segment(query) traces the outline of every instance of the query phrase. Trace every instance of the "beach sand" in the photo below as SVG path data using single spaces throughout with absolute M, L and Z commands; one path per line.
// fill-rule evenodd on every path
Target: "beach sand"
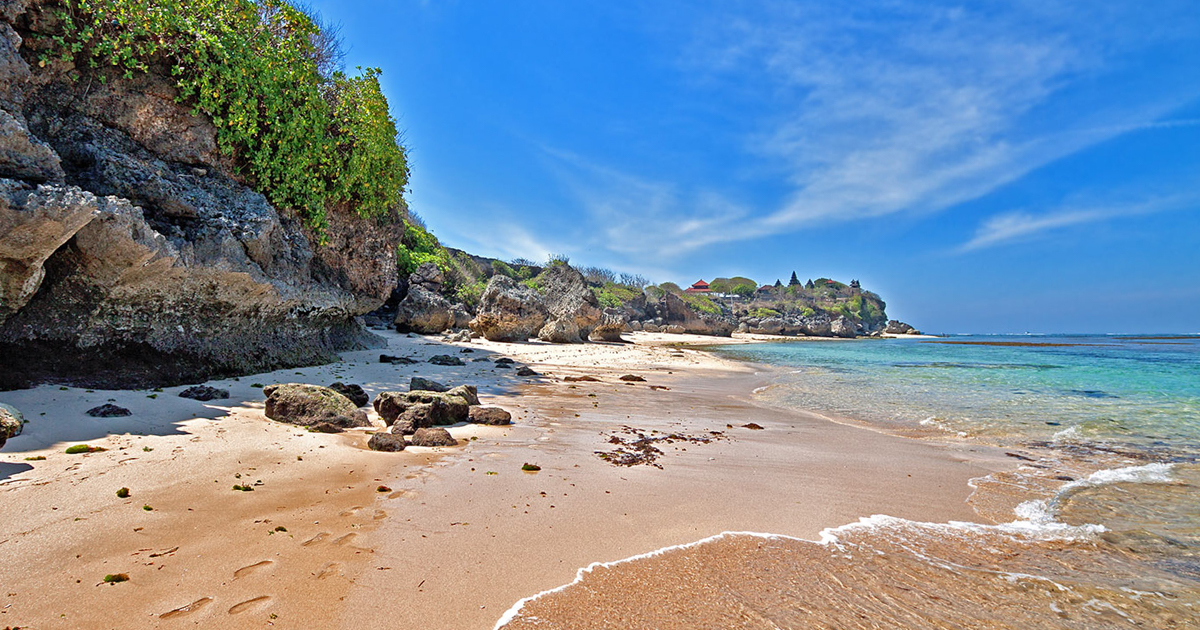
M 389 349 L 346 353 L 337 364 L 211 382 L 232 392 L 229 400 L 202 403 L 177 397 L 182 386 L 159 391 L 92 392 L 48 386 L 0 394 L 0 401 L 20 408 L 31 422 L 0 451 L 0 627 L 71 628 L 223 627 L 489 628 L 519 599 L 571 582 L 578 568 L 694 541 L 725 531 L 752 531 L 815 539 L 824 530 L 877 513 L 925 521 L 981 520 L 968 505 L 968 480 L 1011 466 L 1002 453 L 984 447 L 943 444 L 900 438 L 806 414 L 769 409 L 752 403 L 752 390 L 770 382 L 771 374 L 705 353 L 691 345 L 731 340 L 635 332 L 632 344 L 456 343 L 386 332 Z M 265 419 L 258 384 L 358 382 L 370 393 L 405 389 L 412 375 L 479 386 L 482 402 L 512 411 L 513 426 L 451 426 L 461 446 L 388 453 L 366 451 L 367 431 L 319 435 Z M 640 434 L 653 439 L 661 454 L 654 465 L 616 466 L 595 453 L 613 451 Z M 425 359 L 438 353 L 465 358 L 465 367 L 379 364 L 379 352 Z M 528 379 L 474 358 L 508 356 L 541 374 Z M 91 419 L 83 411 L 110 400 L 134 411 L 127 418 Z M 104 447 L 104 452 L 68 456 L 63 449 L 78 442 Z M 105 574 L 128 573 L 128 583 L 102 584 Z M 586 375 L 601 381 L 568 383 L 562 377 Z M 621 382 L 624 374 L 641 376 L 645 382 Z M 542 467 L 537 473 L 520 470 L 525 462 Z M 114 494 L 122 486 L 132 491 L 126 500 Z

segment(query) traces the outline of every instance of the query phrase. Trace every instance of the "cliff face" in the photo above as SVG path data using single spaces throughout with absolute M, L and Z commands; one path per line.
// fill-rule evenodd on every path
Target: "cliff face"
M 46 379 L 95 386 L 139 386 L 158 385 L 332 360 L 336 351 L 372 345 L 379 340 L 356 323 L 355 317 L 379 307 L 396 285 L 395 249 L 401 226 L 360 219 L 348 207 L 331 210 L 324 244 L 289 211 L 276 209 L 246 183 L 217 148 L 214 126 L 177 101 L 172 81 L 153 72 L 130 79 L 87 75 L 80 81 L 67 80 L 63 61 L 39 62 L 37 42 L 56 27 L 35 1 L 0 0 L 0 388 L 11 388 Z

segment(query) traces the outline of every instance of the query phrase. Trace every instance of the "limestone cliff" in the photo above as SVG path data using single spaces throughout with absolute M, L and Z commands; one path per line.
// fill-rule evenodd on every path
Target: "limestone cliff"
M 0 389 L 46 380 L 98 386 L 151 386 L 328 361 L 339 350 L 374 345 L 379 340 L 356 323 L 356 317 L 380 306 L 397 282 L 395 251 L 402 224 L 362 219 L 349 207 L 332 208 L 322 240 L 289 210 L 273 207 L 218 150 L 213 123 L 178 101 L 172 80 L 154 71 L 128 79 L 113 74 L 102 81 L 84 71 L 82 80 L 68 80 L 69 63 L 39 61 L 36 46 L 55 26 L 37 1 L 0 0 Z

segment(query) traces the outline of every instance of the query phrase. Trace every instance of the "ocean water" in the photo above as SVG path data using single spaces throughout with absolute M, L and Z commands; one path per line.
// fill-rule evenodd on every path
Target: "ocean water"
M 821 541 L 805 541 L 764 533 L 731 533 L 623 561 L 583 568 L 574 583 L 517 604 L 496 626 L 513 628 L 1200 628 L 1200 335 L 1130 335 L 1126 336 L 952 336 L 936 339 L 805 341 L 725 347 L 724 355 L 773 367 L 774 382 L 753 395 L 765 405 L 811 410 L 918 439 L 976 442 L 1005 448 L 1017 469 L 976 479 L 971 502 L 979 517 L 974 522 L 926 523 L 876 515 L 824 532 Z

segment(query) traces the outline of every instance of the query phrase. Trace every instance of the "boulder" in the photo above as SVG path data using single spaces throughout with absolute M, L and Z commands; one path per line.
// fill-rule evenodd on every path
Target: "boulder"
M 394 325 L 399 332 L 409 333 L 430 334 L 440 333 L 452 327 L 455 319 L 451 304 L 439 294 L 421 285 L 412 285 L 406 296 L 398 305 Z
M 355 403 L 345 396 L 329 388 L 314 385 L 295 383 L 269 385 L 262 390 L 267 397 L 265 405 L 265 415 L 270 419 L 300 426 L 310 426 L 325 422 L 340 428 L 370 426 L 366 413 L 360 410 Z
M 398 435 L 410 435 L 417 429 L 435 426 L 435 418 L 443 418 L 447 412 L 444 405 L 440 402 L 436 401 L 432 403 L 414 403 L 406 407 L 392 423 L 391 432 Z M 441 424 L 452 424 L 454 423 L 441 422 Z
M 459 303 L 452 306 L 451 312 L 453 317 L 452 328 L 461 330 L 466 333 L 467 338 L 461 341 L 469 341 L 470 335 L 468 330 L 472 316 L 468 308 L 463 304 Z
M 470 328 L 491 341 L 525 341 L 536 334 L 544 326 L 548 313 L 539 295 L 530 288 L 518 284 L 512 279 L 503 275 L 495 275 L 489 281 L 481 297 L 476 317 L 470 322 Z
M 883 332 L 887 334 L 910 334 L 914 329 L 911 325 L 897 320 L 889 320 Z
M 841 338 L 853 338 L 857 336 L 857 327 L 853 321 L 843 315 L 832 321 L 830 330 L 832 335 Z
M 416 413 L 428 418 L 431 425 L 446 425 L 467 421 L 470 404 L 463 396 L 447 392 L 443 393 L 428 391 L 411 391 L 409 392 L 381 392 L 374 401 L 374 408 L 387 425 L 393 425 L 410 407 L 427 404 L 428 408 Z
M 600 321 L 591 333 L 590 338 L 598 341 L 619 342 L 624 341 L 621 337 L 621 333 L 625 331 L 627 327 L 627 323 L 621 313 L 616 309 L 606 309 L 603 314 Z
M 647 321 L 642 324 L 642 331 L 650 333 L 657 333 L 661 332 L 660 326 L 656 324 L 651 321 Z
M 551 320 L 541 328 L 537 335 L 540 340 L 552 343 L 564 344 L 569 343 L 579 343 L 582 341 L 581 336 L 581 332 L 572 320 L 568 318 L 557 318 Z
M 448 355 L 437 355 L 430 358 L 428 362 L 435 365 L 446 366 L 464 366 L 465 362 L 460 358 Z
M 365 407 L 370 401 L 370 396 L 364 391 L 362 387 L 356 384 L 344 384 L 340 382 L 335 382 L 328 387 L 330 389 L 341 394 L 350 400 L 358 407 Z
M 778 335 L 783 334 L 785 325 L 783 317 L 769 317 L 757 320 L 757 324 L 752 324 L 753 320 L 746 322 L 748 328 L 748 332 L 758 334 L 763 334 Z
M 515 375 L 522 377 L 533 377 L 540 376 L 540 374 L 527 366 L 523 366 L 518 368 Z
M 392 452 L 403 451 L 406 445 L 403 436 L 384 432 L 375 432 L 368 441 L 368 448 L 375 451 Z
M 450 389 L 446 393 L 449 395 L 458 396 L 465 400 L 469 406 L 476 406 L 480 404 L 476 386 L 472 385 L 460 385 Z
M 683 325 L 675 324 L 670 324 L 662 327 L 662 331 L 666 333 L 675 334 L 684 334 L 688 331 Z
M 178 394 L 179 397 L 188 398 L 200 401 L 210 401 L 216 399 L 228 399 L 230 395 L 228 390 L 215 388 L 210 386 L 200 385 L 186 388 Z
M 22 430 L 24 422 L 24 416 L 15 408 L 5 404 L 0 404 L 0 447 L 3 447 L 7 440 L 20 434 Z
M 414 375 L 410 380 L 410 391 L 422 391 L 445 392 L 450 388 L 435 381 Z
M 832 323 L 828 315 L 819 312 L 818 314 L 799 318 L 796 323 L 797 333 L 810 336 L 820 336 L 827 337 L 832 336 Z
M 415 431 L 411 438 L 411 444 L 415 446 L 432 447 L 454 446 L 458 443 L 445 429 L 439 428 L 420 428 Z
M 563 262 L 549 265 L 538 277 L 538 283 L 548 315 L 549 322 L 538 335 L 541 339 L 555 343 L 578 343 L 588 338 L 592 331 L 601 321 L 602 313 L 597 299 L 580 272 Z
M 628 374 L 620 377 L 619 376 L 619 380 L 627 382 L 644 382 L 647 380 L 645 378 L 638 375 Z
M 31 133 L 23 117 L 19 113 L 15 115 L 0 108 L 0 177 L 6 177 L 41 182 L 63 179 L 64 174 L 59 157 L 51 147 Z
M 477 406 L 471 408 L 469 414 L 469 422 L 476 424 L 493 425 L 506 425 L 511 424 L 511 414 L 503 409 L 496 407 L 485 407 Z
M 131 410 L 109 403 L 86 410 L 86 414 L 92 417 L 106 418 L 113 417 L 123 417 L 132 415 Z
M 402 365 L 416 364 L 418 361 L 407 357 L 393 356 L 382 354 L 379 357 L 379 363 L 388 363 Z
M 408 280 L 411 289 L 418 286 L 434 292 L 440 291 L 444 283 L 445 277 L 443 272 L 435 263 L 427 262 L 418 266 L 414 272 L 409 275 Z
M 626 327 L 628 331 L 633 332 L 637 332 L 642 331 L 643 325 L 640 321 L 636 320 L 632 320 L 627 323 Z

